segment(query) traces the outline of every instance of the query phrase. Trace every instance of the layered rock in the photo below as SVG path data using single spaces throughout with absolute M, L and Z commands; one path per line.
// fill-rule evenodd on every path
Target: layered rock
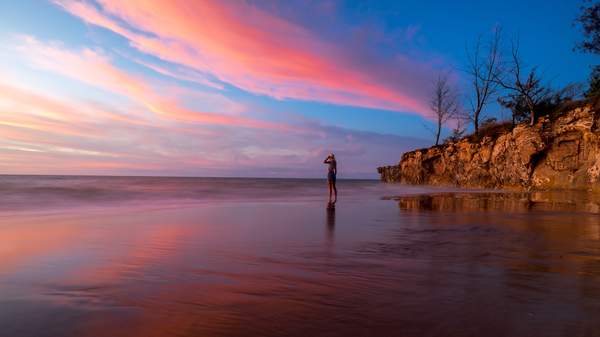
M 575 109 L 553 120 L 542 118 L 533 126 L 522 124 L 498 136 L 486 136 L 476 141 L 467 138 L 437 146 L 404 153 L 398 165 L 377 168 L 383 181 L 413 184 L 444 185 L 484 188 L 534 189 L 600 189 L 600 132 L 598 120 L 600 116 L 589 105 Z

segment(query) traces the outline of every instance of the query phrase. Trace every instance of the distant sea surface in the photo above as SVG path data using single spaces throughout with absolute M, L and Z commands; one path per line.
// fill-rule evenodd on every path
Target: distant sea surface
M 339 198 L 333 209 L 328 203 L 326 180 L 284 179 L 42 176 L 0 176 L 0 336 L 475 336 L 600 336 L 600 198 L 593 194 L 570 191 L 523 193 L 394 185 L 365 180 L 338 180 Z
M 312 179 L 231 178 L 146 177 L 92 176 L 0 176 L 0 210 L 36 210 L 52 208 L 103 207 L 122 204 L 133 205 L 178 205 L 202 202 L 275 200 L 284 201 L 322 201 L 324 195 L 328 193 L 326 180 Z M 376 196 L 382 193 L 392 195 L 399 193 L 421 193 L 428 190 L 420 187 L 404 188 L 382 184 L 372 180 L 347 180 L 341 183 L 345 187 L 340 190 L 340 195 L 354 199 L 363 197 L 367 195 Z

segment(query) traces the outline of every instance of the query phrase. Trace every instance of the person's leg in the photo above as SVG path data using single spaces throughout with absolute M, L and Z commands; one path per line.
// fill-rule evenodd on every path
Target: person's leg
M 331 201 L 333 189 L 333 184 L 331 180 L 328 180 L 329 194 L 329 200 Z
M 337 201 L 337 192 L 336 183 L 335 179 L 332 183 L 333 190 L 334 192 L 334 196 L 335 196 L 334 200 Z

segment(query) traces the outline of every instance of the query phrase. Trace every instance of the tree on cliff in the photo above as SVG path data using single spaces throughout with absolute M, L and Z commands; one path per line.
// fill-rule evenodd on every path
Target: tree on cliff
M 585 52 L 600 54 L 600 1 L 588 7 L 581 7 L 582 13 L 575 21 L 582 25 L 585 40 L 579 43 L 576 48 Z
M 501 29 L 497 27 L 493 35 L 488 41 L 483 41 L 480 36 L 471 50 L 467 46 L 467 56 L 468 62 L 466 71 L 472 88 L 472 94 L 469 98 L 470 105 L 467 117 L 472 121 L 475 134 L 478 135 L 480 122 L 483 118 L 482 113 L 486 106 L 497 93 L 499 83 L 494 79 L 500 76 L 500 51 Z
M 430 107 L 433 113 L 433 117 L 435 118 L 435 129 L 433 132 L 435 136 L 435 145 L 438 145 L 443 126 L 452 118 L 454 118 L 459 110 L 458 97 L 456 90 L 449 84 L 448 74 L 440 74 L 434 83 L 434 86 L 430 103 Z
M 518 116 L 514 115 L 519 110 L 515 110 L 513 104 L 517 106 L 521 105 L 525 107 L 530 120 L 530 125 L 534 124 L 536 116 L 536 108 L 550 93 L 549 89 L 543 86 L 540 78 L 536 72 L 536 67 L 532 67 L 528 73 L 523 71 L 524 66 L 519 54 L 519 46 L 518 41 L 513 41 L 511 51 L 511 58 L 505 70 L 498 72 L 494 77 L 493 81 L 510 92 L 506 97 L 500 98 L 499 103 L 509 108 L 513 111 L 513 123 Z
M 538 97 L 535 103 L 534 110 L 537 117 L 544 115 L 555 115 L 561 112 L 561 107 L 567 103 L 580 97 L 582 87 L 578 84 L 570 84 L 559 90 L 554 90 L 548 87 L 539 86 L 536 97 Z M 498 99 L 499 104 L 506 108 L 510 109 L 512 113 L 512 125 L 515 125 L 530 118 L 530 109 L 527 104 L 524 96 L 518 92 L 514 91 Z
M 600 54 L 600 2 L 593 4 L 588 7 L 581 7 L 582 13 L 576 20 L 577 23 L 581 24 L 585 40 L 579 43 L 576 47 L 576 49 L 586 52 Z M 592 97 L 600 97 L 600 65 L 596 65 L 592 70 L 589 81 L 589 88 L 585 95 L 589 98 Z

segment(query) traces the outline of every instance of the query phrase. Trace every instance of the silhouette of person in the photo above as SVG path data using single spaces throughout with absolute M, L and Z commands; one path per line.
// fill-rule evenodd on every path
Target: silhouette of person
M 334 204 L 337 199 L 337 190 L 336 186 L 337 166 L 337 162 L 333 153 L 330 153 L 323 163 L 328 164 L 328 174 L 329 196 L 330 203 L 332 199 L 332 193 L 334 196 Z

